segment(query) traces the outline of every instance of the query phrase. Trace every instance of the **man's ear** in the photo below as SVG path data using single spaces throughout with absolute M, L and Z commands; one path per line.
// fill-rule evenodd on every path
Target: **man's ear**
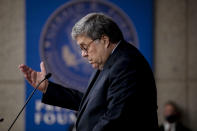
M 110 45 L 110 41 L 108 36 L 104 35 L 103 34 L 102 38 L 104 42 L 106 48 L 108 48 Z

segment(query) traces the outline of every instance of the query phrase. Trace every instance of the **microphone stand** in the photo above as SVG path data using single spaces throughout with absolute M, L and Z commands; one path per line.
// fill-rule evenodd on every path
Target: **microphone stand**
M 43 80 L 39 82 L 35 89 L 32 91 L 31 95 L 30 95 L 22 108 L 15 119 L 14 120 L 10 127 L 9 127 L 8 131 L 10 131 L 12 127 L 22 112 L 27 104 L 30 100 L 34 94 L 37 89 L 44 80 L 45 82 L 45 80 L 50 78 L 52 74 L 50 73 L 48 73 Z

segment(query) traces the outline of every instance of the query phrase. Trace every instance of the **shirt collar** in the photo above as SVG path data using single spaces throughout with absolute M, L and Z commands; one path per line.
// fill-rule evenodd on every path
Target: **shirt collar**
M 114 53 L 114 52 L 119 44 L 121 43 L 121 39 L 116 45 L 114 49 L 112 51 L 104 65 L 103 69 L 102 70 L 111 66 L 112 61 L 113 62 L 117 55 L 117 53 Z
M 171 127 L 171 131 L 175 131 L 176 129 L 176 123 L 171 123 L 165 122 L 164 125 L 164 131 L 168 131 Z
M 116 44 L 116 45 L 114 49 L 112 50 L 111 55 L 113 53 L 119 44 L 120 44 L 121 40 Z

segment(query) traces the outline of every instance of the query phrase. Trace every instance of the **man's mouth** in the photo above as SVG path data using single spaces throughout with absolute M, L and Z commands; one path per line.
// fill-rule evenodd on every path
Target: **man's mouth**
M 93 62 L 91 61 L 87 61 L 91 64 L 93 64 Z
M 88 59 L 88 61 L 91 65 L 93 63 L 91 59 Z

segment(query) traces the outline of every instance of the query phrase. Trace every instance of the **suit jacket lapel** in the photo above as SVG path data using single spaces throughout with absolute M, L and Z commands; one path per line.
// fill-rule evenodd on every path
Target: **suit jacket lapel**
M 89 93 L 91 88 L 92 88 L 93 83 L 94 85 L 95 80 L 100 72 L 101 71 L 98 70 L 94 71 L 92 75 L 88 84 L 88 87 L 81 101 L 79 109 L 80 110 L 84 102 L 84 101 Z
M 76 122 L 76 127 L 77 125 L 77 124 L 83 111 L 83 109 L 86 105 L 88 100 L 88 98 L 87 98 L 90 92 L 90 91 L 94 84 L 100 72 L 100 70 L 95 70 L 97 71 L 94 71 L 91 77 L 89 82 L 88 87 L 84 95 L 80 104 L 78 116 L 78 118 Z

